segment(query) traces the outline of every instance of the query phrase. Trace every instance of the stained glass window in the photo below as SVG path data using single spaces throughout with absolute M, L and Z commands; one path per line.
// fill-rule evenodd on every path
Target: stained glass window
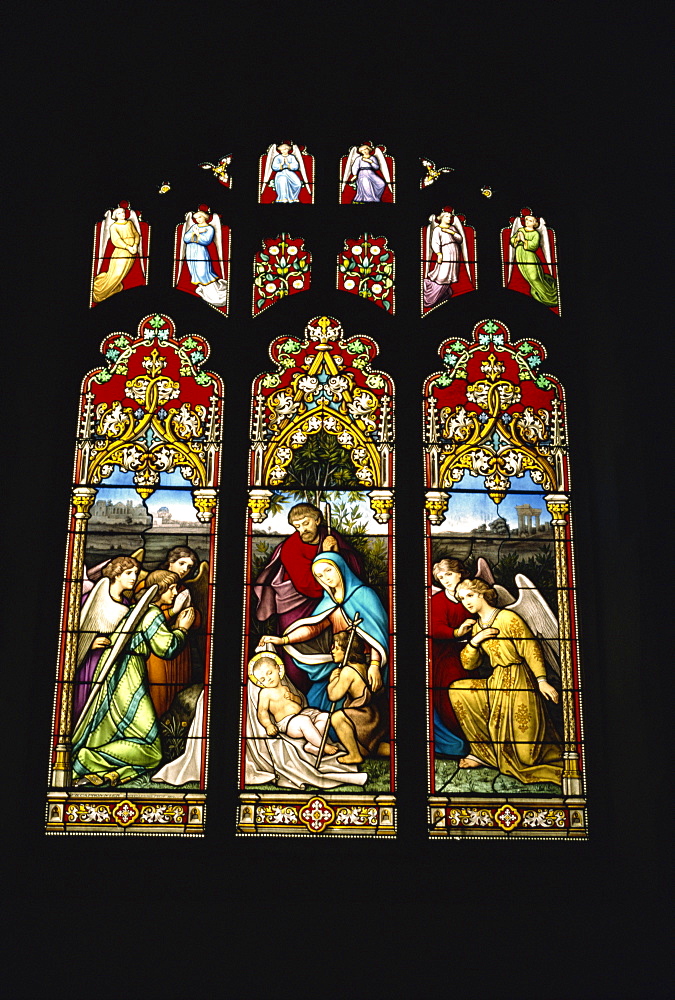
M 428 224 L 422 228 L 421 243 L 421 287 L 422 317 L 454 297 L 477 289 L 477 261 L 475 228 L 467 224 L 465 217 L 456 213 L 451 206 L 444 206 L 440 211 L 429 216 Z
M 509 226 L 502 229 L 501 234 L 503 283 L 505 287 L 529 296 L 560 316 L 560 302 L 555 231 L 545 221 L 543 217 L 536 216 L 529 207 L 524 207 L 517 216 L 511 217 Z
M 338 289 L 371 301 L 393 315 L 395 311 L 395 254 L 388 246 L 387 238 L 382 236 L 376 237 L 365 233 L 355 239 L 346 238 L 342 252 L 338 255 L 337 278 Z
M 245 585 L 239 833 L 248 835 L 361 836 L 392 835 L 395 831 L 395 678 L 393 560 L 393 410 L 394 390 L 390 377 L 371 366 L 379 348 L 371 338 L 362 335 L 346 337 L 338 320 L 323 315 L 308 322 L 303 335 L 278 337 L 269 348 L 276 368 L 257 377 L 253 383 Z
M 90 302 L 92 307 L 120 292 L 141 285 L 148 285 L 150 225 L 141 219 L 141 211 L 133 208 L 127 200 L 121 200 L 116 207 L 105 212 L 104 219 L 95 225 Z
M 291 141 L 284 141 L 277 144 L 272 143 L 265 154 L 259 160 L 259 200 L 261 204 L 278 203 L 312 203 L 314 199 L 314 157 L 306 151 L 306 147 Z
M 200 204 L 196 210 L 186 213 L 184 223 L 177 225 L 175 241 L 174 286 L 189 294 L 197 296 L 226 317 L 229 305 L 229 275 L 231 236 L 229 227 L 223 225 L 219 214 L 211 211 L 208 205 Z
M 350 147 L 348 154 L 340 159 L 340 173 L 339 202 L 345 204 L 393 203 L 395 199 L 395 167 L 393 157 L 386 152 L 386 146 L 367 141 Z
M 201 834 L 204 830 L 217 516 L 223 388 L 220 378 L 202 367 L 210 352 L 206 340 L 195 334 L 178 336 L 171 318 L 153 314 L 142 319 L 136 335 L 112 333 L 101 344 L 106 364 L 84 377 L 78 414 L 76 451 L 64 584 L 46 827 L 49 833 Z
M 311 283 L 311 254 L 304 248 L 304 238 L 291 236 L 288 232 L 282 232 L 276 236 L 262 240 L 262 249 L 255 254 L 253 265 L 253 290 L 252 313 L 255 317 L 266 309 L 288 296 L 297 294 L 307 290 Z
M 508 328 L 497 320 L 484 320 L 475 326 L 471 340 L 453 337 L 438 348 L 445 367 L 425 381 L 425 464 L 428 723 L 429 727 L 429 830 L 432 837 L 583 837 L 586 833 L 579 670 L 571 521 L 572 513 L 564 392 L 558 380 L 541 370 L 547 352 L 538 341 L 528 338 L 513 342 Z

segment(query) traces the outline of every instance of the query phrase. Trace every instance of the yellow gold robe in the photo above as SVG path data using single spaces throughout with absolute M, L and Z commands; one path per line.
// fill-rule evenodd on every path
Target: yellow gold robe
M 138 252 L 140 237 L 132 221 L 128 219 L 123 222 L 115 222 L 110 227 L 109 238 L 115 248 L 109 260 L 107 271 L 96 276 L 93 283 L 93 301 L 99 302 L 122 290 L 122 281 L 128 273 Z
M 487 658 L 494 671 L 489 678 L 456 680 L 449 688 L 449 697 L 458 720 L 471 747 L 471 753 L 488 765 L 525 783 L 547 781 L 561 784 L 561 745 L 546 712 L 542 696 L 538 689 L 537 678 L 546 678 L 546 669 L 540 644 L 522 618 L 514 612 L 502 608 L 492 623 L 492 627 L 500 629 L 498 635 L 481 643 L 477 649 L 467 644 L 460 653 L 462 665 L 468 670 L 476 669 Z M 472 638 L 483 627 L 476 621 L 471 632 Z

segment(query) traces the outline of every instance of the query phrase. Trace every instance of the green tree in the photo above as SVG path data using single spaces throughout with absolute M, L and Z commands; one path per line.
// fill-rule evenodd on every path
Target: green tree
M 356 470 L 348 449 L 340 445 L 334 436 L 323 430 L 309 437 L 303 447 L 295 450 L 290 464 L 287 468 L 287 477 L 284 484 L 290 489 L 311 491 L 324 490 L 332 487 L 341 488 L 358 488 L 359 483 L 356 477 Z

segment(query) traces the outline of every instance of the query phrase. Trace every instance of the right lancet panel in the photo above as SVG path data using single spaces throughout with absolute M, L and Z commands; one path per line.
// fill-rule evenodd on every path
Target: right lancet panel
M 563 388 L 554 377 L 539 372 L 547 353 L 539 342 L 528 339 L 512 343 L 508 328 L 494 319 L 476 324 L 471 339 L 448 339 L 438 348 L 445 367 L 425 381 L 425 517 L 429 795 L 429 832 L 432 837 L 487 837 L 584 838 L 587 826 L 582 767 L 583 754 L 569 471 Z

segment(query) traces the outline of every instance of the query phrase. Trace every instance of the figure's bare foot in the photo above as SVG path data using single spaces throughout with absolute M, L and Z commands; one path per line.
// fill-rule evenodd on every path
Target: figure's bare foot
M 483 766 L 481 762 L 474 759 L 468 758 L 464 758 L 460 760 L 459 765 L 460 768 L 475 768 Z
M 338 752 L 338 748 L 335 746 L 330 744 L 326 744 L 323 752 L 323 756 L 333 756 Z M 308 743 L 305 746 L 305 750 L 310 753 L 314 755 L 318 755 L 319 748 Z
M 341 763 L 351 763 L 358 764 L 363 762 L 363 758 L 359 755 L 354 755 L 353 753 L 349 753 L 341 757 Z

